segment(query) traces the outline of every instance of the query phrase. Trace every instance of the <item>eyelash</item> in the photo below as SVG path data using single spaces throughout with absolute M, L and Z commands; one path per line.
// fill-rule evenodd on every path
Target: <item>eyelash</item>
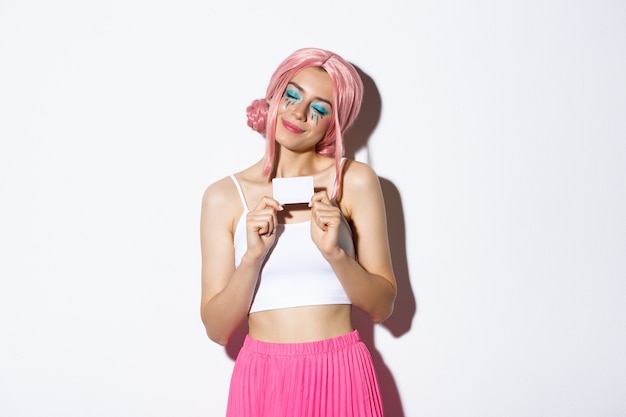
M 292 105 L 299 101 L 301 99 L 300 95 L 296 92 L 292 90 L 286 90 L 284 94 L 285 98 L 288 103 L 288 104 Z
M 289 105 L 293 105 L 300 101 L 301 99 L 300 95 L 295 91 L 287 89 L 289 90 L 285 90 L 284 97 L 287 103 L 285 107 L 288 107 Z M 316 120 L 316 125 L 320 118 L 322 118 L 328 115 L 328 111 L 325 108 L 316 106 L 311 106 L 312 112 L 312 117 Z

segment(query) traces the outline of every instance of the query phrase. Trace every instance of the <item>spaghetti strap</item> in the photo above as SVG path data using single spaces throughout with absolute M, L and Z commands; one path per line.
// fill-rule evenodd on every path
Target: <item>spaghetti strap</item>
M 234 183 L 236 187 L 241 200 L 243 206 L 246 211 L 249 211 L 249 209 L 246 201 L 241 187 L 240 184 L 233 173 L 230 176 Z

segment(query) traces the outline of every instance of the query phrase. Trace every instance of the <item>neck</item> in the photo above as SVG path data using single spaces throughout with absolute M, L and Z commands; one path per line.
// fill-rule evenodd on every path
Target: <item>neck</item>
M 286 155 L 283 153 L 277 162 L 274 172 L 274 177 L 286 177 L 309 176 L 323 169 L 320 165 L 320 155 L 308 153 L 306 154 L 294 154 Z

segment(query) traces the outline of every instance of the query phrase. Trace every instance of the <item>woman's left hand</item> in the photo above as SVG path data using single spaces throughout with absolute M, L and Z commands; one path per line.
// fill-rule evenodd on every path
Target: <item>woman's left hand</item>
M 339 208 L 332 204 L 325 191 L 319 191 L 313 195 L 310 202 L 311 212 L 311 236 L 313 241 L 324 256 L 332 255 L 339 247 L 338 240 L 339 230 L 341 219 L 341 213 Z

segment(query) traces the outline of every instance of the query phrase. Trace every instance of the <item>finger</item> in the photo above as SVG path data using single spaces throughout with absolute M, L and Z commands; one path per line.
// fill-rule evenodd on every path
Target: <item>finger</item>
M 315 193 L 312 197 L 309 203 L 309 207 L 312 207 L 313 203 L 318 202 L 324 203 L 325 204 L 329 204 L 331 203 L 329 198 L 328 195 L 325 190 L 323 190 Z
M 340 220 L 339 211 L 335 208 L 331 209 L 327 209 L 317 208 L 312 216 L 316 225 L 323 230 L 326 230 L 330 227 L 338 227 Z
M 273 198 L 268 196 L 263 196 L 265 197 L 261 198 L 254 208 L 253 210 L 262 210 L 266 208 L 271 208 L 276 211 L 282 211 L 284 208 L 278 201 Z
M 277 223 L 277 211 L 283 211 L 284 207 L 271 197 L 265 196 L 258 201 L 254 208 L 254 209 L 248 212 L 248 218 L 251 223 L 250 224 L 255 232 L 261 236 L 269 237 L 274 234 Z
M 318 217 L 317 223 L 324 226 L 335 226 L 339 224 L 339 218 L 336 216 L 332 215 L 332 216 L 323 215 Z
M 257 233 L 262 236 L 271 236 L 276 228 L 276 214 L 272 213 L 267 213 L 261 214 L 255 213 L 250 215 L 249 220 L 250 227 Z

